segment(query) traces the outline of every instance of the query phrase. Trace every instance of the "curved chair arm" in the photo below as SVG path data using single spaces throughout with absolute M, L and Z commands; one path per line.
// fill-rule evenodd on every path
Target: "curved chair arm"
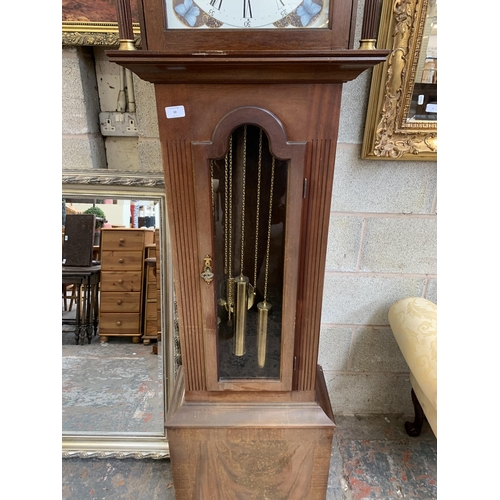
M 408 297 L 395 302 L 390 308 L 388 313 L 390 325 L 396 340 L 413 376 L 417 381 L 420 387 L 433 406 L 437 409 L 437 305 L 428 300 L 416 297 Z

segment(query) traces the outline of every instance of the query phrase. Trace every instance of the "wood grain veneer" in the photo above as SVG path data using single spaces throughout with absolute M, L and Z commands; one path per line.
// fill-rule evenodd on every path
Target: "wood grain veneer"
M 335 426 L 319 402 L 325 399 L 322 371 L 318 369 L 317 397 L 312 402 L 298 403 L 283 403 L 278 401 L 258 404 L 207 402 L 189 402 L 185 400 L 183 390 L 183 372 L 181 367 L 170 409 L 167 416 L 167 430 L 171 453 L 172 471 L 175 483 L 176 498 L 180 500 L 198 498 L 221 500 L 240 498 L 255 498 L 324 500 L 327 485 L 332 441 Z

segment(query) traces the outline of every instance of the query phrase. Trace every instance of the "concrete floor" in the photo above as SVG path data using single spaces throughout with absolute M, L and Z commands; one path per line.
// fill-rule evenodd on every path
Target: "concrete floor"
M 378 415 L 367 417 L 336 416 L 335 420 L 337 425 L 333 442 L 326 500 L 402 499 L 429 500 L 437 498 L 437 441 L 426 422 L 420 436 L 414 439 L 407 436 L 404 430 L 404 418 L 392 415 Z M 175 500 L 175 493 L 169 460 L 135 459 L 89 459 L 69 458 L 62 461 L 62 500 Z
M 163 433 L 164 411 L 163 365 L 160 346 L 158 355 L 152 354 L 152 345 L 134 344 L 126 337 L 111 337 L 107 343 L 100 343 L 98 337 L 94 337 L 91 344 L 75 345 L 73 331 L 63 332 L 62 359 L 62 431 L 69 434 L 90 433 L 94 435 L 120 433 L 128 434 Z

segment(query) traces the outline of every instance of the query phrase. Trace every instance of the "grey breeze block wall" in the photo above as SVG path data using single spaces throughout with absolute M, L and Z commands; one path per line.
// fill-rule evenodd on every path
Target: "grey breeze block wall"
M 344 86 L 329 230 L 324 290 L 319 359 L 324 371 L 334 413 L 340 415 L 393 413 L 412 414 L 408 368 L 392 336 L 387 317 L 388 309 L 394 301 L 407 296 L 423 296 L 437 303 L 436 248 L 436 202 L 437 166 L 435 162 L 360 160 L 361 145 L 372 72 L 366 72 Z M 101 91 L 117 74 L 117 68 L 106 61 L 103 48 L 95 48 L 97 75 L 89 63 L 88 48 L 63 48 L 63 168 L 121 168 L 142 171 L 162 171 L 153 85 L 134 76 L 134 82 L 139 138 L 123 142 L 122 148 L 130 151 L 131 160 L 117 164 L 114 154 L 121 149 L 114 144 L 105 148 L 108 158 L 103 155 L 103 142 L 96 127 L 97 88 Z M 364 2 L 360 1 L 358 7 L 357 41 L 359 37 Z

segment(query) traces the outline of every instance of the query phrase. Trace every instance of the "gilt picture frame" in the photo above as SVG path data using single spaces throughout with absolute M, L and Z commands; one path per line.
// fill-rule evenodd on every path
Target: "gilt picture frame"
M 373 69 L 361 155 L 362 159 L 388 160 L 437 161 L 437 121 L 417 121 L 407 120 L 415 82 L 415 77 L 420 54 L 429 0 L 383 0 L 377 47 L 391 50 L 386 62 L 377 66 Z
M 63 0 L 62 5 L 62 46 L 96 46 L 119 47 L 119 35 L 115 0 Z M 136 47 L 140 47 L 140 30 L 139 21 L 138 0 L 130 0 L 133 25 L 134 43 Z

